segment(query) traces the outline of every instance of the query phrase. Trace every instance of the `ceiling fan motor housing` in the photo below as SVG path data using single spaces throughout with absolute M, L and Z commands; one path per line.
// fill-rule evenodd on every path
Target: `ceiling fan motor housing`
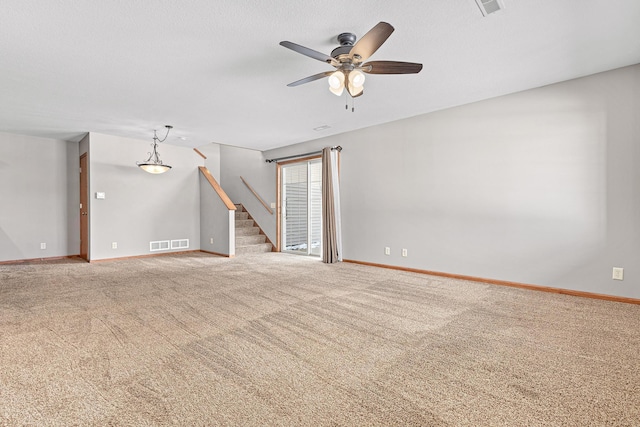
M 351 33 L 342 33 L 337 36 L 337 39 L 340 44 L 340 46 L 336 48 L 331 52 L 331 56 L 337 59 L 340 55 L 348 55 L 356 40 L 355 34 Z

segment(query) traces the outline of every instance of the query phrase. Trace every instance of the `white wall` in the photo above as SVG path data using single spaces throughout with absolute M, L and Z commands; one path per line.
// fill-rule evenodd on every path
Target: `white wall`
M 4 133 L 0 133 L 0 261 L 5 261 L 66 256 L 79 254 L 79 161 L 78 144 L 66 141 Z M 40 249 L 40 243 L 46 243 L 46 249 Z
M 640 66 L 633 66 L 592 76 L 293 146 L 264 153 L 267 158 L 310 152 L 325 146 L 343 145 L 341 172 L 344 258 L 356 260 L 613 295 L 640 299 L 640 167 Z M 613 266 L 626 268 L 624 282 L 611 280 Z M 384 256 L 384 246 L 392 247 L 392 256 Z M 408 258 L 400 256 L 402 247 L 408 249 Z
M 90 255 L 92 260 L 151 254 L 149 247 L 150 241 L 189 239 L 190 245 L 189 250 L 200 249 L 200 203 L 198 168 L 202 158 L 191 149 L 162 144 L 160 150 L 163 161 L 173 167 L 170 171 L 158 175 L 148 174 L 136 166 L 136 161 L 145 160 L 151 143 L 147 141 L 90 133 L 90 217 L 91 239 Z M 104 192 L 107 197 L 103 200 L 95 199 L 96 192 Z M 112 249 L 112 242 L 117 242 L 117 249 Z

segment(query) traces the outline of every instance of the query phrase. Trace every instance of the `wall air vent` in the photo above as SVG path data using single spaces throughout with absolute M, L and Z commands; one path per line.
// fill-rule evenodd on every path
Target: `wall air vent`
M 156 251 L 169 250 L 170 248 L 170 241 L 153 241 L 151 242 L 150 243 L 150 251 Z
M 178 240 L 171 240 L 171 249 L 184 249 L 189 248 L 189 239 L 182 239 Z
M 503 7 L 502 2 L 498 0 L 475 0 L 481 12 L 485 17 L 493 13 L 500 11 Z

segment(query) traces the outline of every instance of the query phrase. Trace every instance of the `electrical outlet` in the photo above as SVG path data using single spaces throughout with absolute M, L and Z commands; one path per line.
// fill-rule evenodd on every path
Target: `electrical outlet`
M 40 245 L 40 249 L 43 250 L 47 249 L 46 248 L 46 243 L 41 243 Z
M 403 257 L 407 257 L 408 256 L 408 252 L 406 248 L 405 250 L 403 247 L 402 251 L 402 255 Z
M 112 246 L 111 244 L 112 249 L 117 249 L 118 247 L 118 246 L 117 242 L 112 242 Z
M 612 278 L 615 280 L 624 280 L 624 269 L 619 267 L 614 267 L 613 270 Z
M 391 250 L 390 247 L 385 247 L 384 251 L 385 255 L 389 255 L 391 254 Z
M 210 239 L 210 244 L 213 244 L 214 243 L 214 239 L 212 236 Z

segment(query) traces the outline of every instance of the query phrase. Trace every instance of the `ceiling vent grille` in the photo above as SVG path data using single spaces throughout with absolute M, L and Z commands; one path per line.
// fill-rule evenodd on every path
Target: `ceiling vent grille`
M 503 7 L 499 0 L 475 0 L 483 16 L 487 16 L 490 14 L 500 11 Z

